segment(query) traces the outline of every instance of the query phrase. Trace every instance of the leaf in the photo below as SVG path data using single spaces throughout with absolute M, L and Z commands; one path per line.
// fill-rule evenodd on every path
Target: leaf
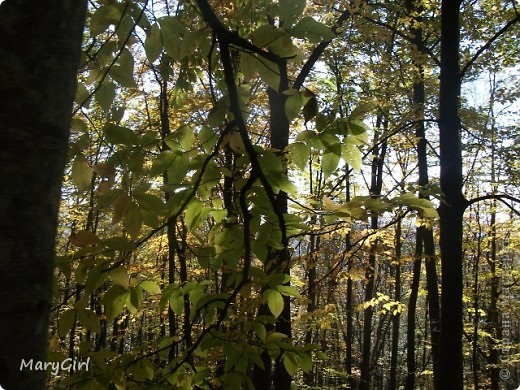
M 285 352 L 283 355 L 283 360 L 284 366 L 290 376 L 294 376 L 297 371 L 298 367 L 298 360 L 295 354 L 291 352 Z
M 88 108 L 90 101 L 90 92 L 87 88 L 84 83 L 80 82 L 78 82 L 76 86 L 76 89 L 74 101 L 78 104 L 82 104 L 82 107 L 84 107 Z
M 324 177 L 327 178 L 336 170 L 340 161 L 340 154 L 335 152 L 330 151 L 326 151 L 323 155 L 321 163 L 321 168 L 323 171 Z M 337 146 L 340 150 L 340 146 L 341 145 L 338 144 L 334 145 L 332 146 Z
M 276 288 L 280 293 L 284 295 L 293 297 L 297 298 L 301 298 L 301 296 L 297 289 L 293 286 L 283 285 L 278 285 L 280 286 L 276 286 Z
M 312 119 L 317 115 L 319 110 L 318 103 L 317 99 L 315 95 L 314 95 L 309 98 L 309 99 L 304 105 L 303 110 L 304 118 L 304 122 L 306 123 Z
M 111 123 L 107 123 L 103 129 L 107 142 L 114 144 L 120 144 L 130 146 L 138 144 L 138 137 L 131 129 L 124 127 Z
M 162 30 L 161 34 L 164 46 L 166 52 L 173 60 L 178 61 L 182 61 L 181 48 L 182 42 L 179 37 L 169 32 Z
M 366 102 L 360 104 L 356 107 L 353 109 L 348 118 L 349 122 L 357 120 L 361 121 L 369 112 L 373 110 L 375 106 L 372 102 Z
M 142 220 L 141 213 L 139 205 L 134 202 L 132 202 L 129 206 L 127 211 L 124 217 L 124 226 L 129 235 L 134 239 L 136 239 L 140 232 L 142 225 Z
M 105 305 L 105 314 L 108 322 L 118 316 L 123 311 L 125 304 L 126 298 L 128 294 L 128 291 L 122 287 L 118 285 L 114 285 L 104 294 L 102 300 L 101 298 L 101 303 Z
M 360 171 L 362 163 L 362 154 L 358 147 L 349 143 L 344 143 L 342 146 L 342 157 L 345 161 L 350 166 L 357 171 Z
M 134 244 L 124 237 L 112 237 L 103 241 L 104 245 L 110 249 L 119 251 L 128 252 L 135 250 L 135 248 Z
M 292 161 L 300 170 L 304 171 L 308 165 L 311 151 L 310 147 L 304 143 L 300 142 L 295 142 L 289 145 L 289 155 Z
M 70 237 L 69 237 L 71 244 L 80 247 L 84 247 L 97 244 L 101 242 L 100 238 L 93 232 L 84 230 L 82 230 L 75 232 L 71 233 Z
M 67 309 L 60 314 L 58 321 L 58 327 L 59 335 L 64 338 L 67 334 L 72 328 L 76 319 L 76 311 L 72 309 Z
M 148 60 L 152 63 L 158 58 L 162 51 L 163 47 L 161 32 L 157 24 L 152 24 L 150 31 L 146 38 L 144 48 L 145 46 L 145 52 Z
M 185 221 L 189 231 L 191 231 L 198 226 L 207 215 L 209 213 L 210 209 L 203 207 L 203 203 L 197 200 L 193 200 L 189 205 L 186 210 L 185 217 Z
M 174 134 L 178 140 L 179 143 L 184 150 L 184 151 L 188 151 L 193 150 L 194 147 L 195 135 L 191 126 L 187 125 L 184 125 L 180 127 L 180 128 L 176 130 Z
M 305 0 L 279 0 L 279 8 L 278 13 L 282 22 L 285 27 L 289 27 L 293 25 L 297 18 L 301 16 L 305 8 L 306 2 Z
M 90 19 L 90 24 L 89 24 L 91 35 L 94 37 L 105 31 L 109 25 L 118 23 L 122 15 L 121 9 L 113 5 L 109 4 L 105 4 L 98 8 L 94 13 Z
M 126 193 L 122 192 L 115 198 L 113 205 L 114 210 L 112 220 L 112 224 L 118 223 L 123 217 L 127 211 L 132 202 L 130 197 Z
M 265 325 L 257 321 L 253 322 L 252 326 L 257 336 L 261 341 L 265 341 L 266 333 L 266 329 Z
M 96 313 L 89 309 L 81 309 L 83 310 L 78 310 L 76 311 L 77 317 L 80 323 L 88 330 L 95 332 L 99 332 L 101 327 L 100 328 L 100 323 Z
M 129 50 L 125 48 L 121 53 L 117 65 L 112 66 L 110 69 L 110 75 L 114 81 L 124 87 L 131 88 L 137 88 L 133 73 L 134 67 L 134 62 L 133 57 Z
M 229 140 L 229 147 L 236 153 L 241 154 L 245 154 L 246 150 L 245 145 L 240 134 L 240 133 L 235 131 L 230 135 Z
M 85 283 L 85 291 L 88 295 L 93 292 L 102 285 L 105 280 L 107 275 L 104 271 L 105 266 L 102 264 L 98 264 L 91 268 L 88 272 L 87 277 Z
M 161 290 L 158 284 L 154 281 L 147 280 L 139 283 L 139 284 L 143 290 L 144 290 L 151 294 L 160 294 L 161 292 Z
M 86 159 L 84 155 L 81 153 L 77 154 L 72 165 L 71 170 L 71 178 L 73 182 L 76 186 L 80 192 L 86 191 L 90 188 L 92 176 L 93 172 Z
M 284 307 L 284 301 L 282 295 L 278 291 L 271 289 L 270 289 L 266 291 L 266 292 L 268 296 L 267 299 L 268 306 L 270 310 L 274 317 L 278 317 L 282 312 Z
M 153 162 L 150 172 L 151 175 L 154 176 L 164 173 L 172 164 L 176 158 L 176 154 L 171 151 L 166 150 L 160 153 L 157 157 Z
M 285 103 L 285 113 L 287 117 L 290 121 L 296 118 L 301 110 L 303 105 L 303 101 L 302 96 L 300 92 L 296 92 L 298 93 L 291 94 L 287 99 Z
M 97 89 L 95 93 L 95 99 L 103 111 L 108 112 L 110 109 L 115 97 L 115 93 L 116 89 L 114 84 L 108 80 L 104 80 Z
M 330 41 L 336 37 L 336 36 L 329 27 L 315 20 L 311 17 L 304 17 L 293 27 L 289 31 L 293 36 L 299 38 L 304 39 L 308 39 L 312 43 L 318 43 L 322 41 Z
M 264 24 L 255 30 L 252 34 L 252 41 L 257 47 L 262 48 L 269 45 L 274 42 L 284 34 L 282 30 L 272 25 L 268 24 Z
M 256 68 L 260 76 L 264 82 L 266 84 L 275 91 L 279 91 L 280 81 L 280 75 L 278 67 L 276 63 L 271 61 L 264 58 L 260 58 L 255 57 L 257 60 L 256 64 Z
M 112 281 L 116 284 L 126 289 L 129 287 L 129 276 L 126 267 L 122 266 L 119 266 L 109 272 L 109 275 Z

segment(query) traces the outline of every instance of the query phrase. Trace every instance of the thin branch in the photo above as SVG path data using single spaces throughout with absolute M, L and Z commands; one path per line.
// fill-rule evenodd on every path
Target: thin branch
M 511 20 L 503 27 L 497 32 L 479 49 L 477 51 L 469 61 L 465 65 L 461 71 L 459 77 L 461 80 L 465 74 L 469 69 L 476 61 L 484 51 L 488 49 L 492 44 L 506 32 L 515 24 L 520 21 L 520 15 L 518 15 L 513 19 Z
M 477 197 L 467 201 L 467 207 L 475 203 L 487 200 L 494 199 L 499 201 L 503 203 L 513 212 L 517 215 L 520 216 L 520 212 L 516 209 L 510 204 L 505 201 L 505 199 L 509 200 L 516 203 L 520 204 L 520 199 L 506 194 L 488 194 L 490 195 L 486 195 L 479 197 Z
M 321 56 L 326 48 L 332 41 L 332 40 L 321 42 L 313 51 L 306 62 L 303 66 L 294 83 L 293 86 L 294 89 L 300 89 L 304 82 L 306 78 L 314 66 L 317 61 Z M 351 11 L 345 10 L 340 16 L 334 25 L 331 29 L 334 34 L 337 35 L 339 34 L 339 30 L 343 23 L 347 18 L 351 16 Z

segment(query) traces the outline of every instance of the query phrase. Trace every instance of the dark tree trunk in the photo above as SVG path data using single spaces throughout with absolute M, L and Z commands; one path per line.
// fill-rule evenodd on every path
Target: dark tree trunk
M 428 294 L 428 305 L 431 336 L 432 358 L 435 388 L 438 388 L 437 381 L 439 370 L 439 349 L 440 327 L 440 308 L 434 239 L 432 229 L 422 226 L 417 229 L 417 239 L 423 239 L 423 248 L 425 260 L 426 279 L 426 283 Z M 413 60 L 418 73 L 413 88 L 413 101 L 416 112 L 415 118 L 418 122 L 416 127 L 415 134 L 417 141 L 417 146 L 419 197 L 428 199 L 428 196 L 424 195 L 423 190 L 429 183 L 427 149 L 427 143 L 424 119 L 425 91 L 423 64 L 419 61 Z M 422 26 L 422 17 L 418 16 L 416 19 L 417 22 L 411 30 L 413 37 L 413 42 L 416 50 L 420 53 L 425 54 L 422 28 L 417 26 Z M 421 4 L 415 4 L 409 2 L 410 11 L 414 11 L 419 15 L 421 15 L 423 8 Z
M 0 229 L 2 233 L 0 244 L 0 265 L 2 272 L 0 279 L 0 384 L 7 389 L 43 389 L 45 385 L 45 371 L 20 370 L 22 360 L 45 361 L 47 348 L 48 319 L 51 301 L 54 250 L 61 181 L 66 160 L 71 112 L 86 6 L 85 0 L 75 2 L 60 0 L 40 2 L 10 0 L 0 4 L 0 132 L 2 139 L 0 150 L 0 181 L 2 185 L 0 196 Z
M 390 369 L 389 382 L 388 389 L 393 390 L 397 388 L 397 370 L 398 366 L 400 323 L 401 318 L 400 313 L 398 313 L 392 317 L 392 333 L 391 348 Z M 401 221 L 398 221 L 396 225 L 395 240 L 395 256 L 396 262 L 394 274 L 395 283 L 394 296 L 394 300 L 398 303 L 401 299 L 401 267 L 400 263 L 401 259 L 402 235 Z
M 444 198 L 439 210 L 440 214 L 440 242 L 442 274 L 441 321 L 439 377 L 439 388 L 458 390 L 463 388 L 463 368 L 462 345 L 463 326 L 462 311 L 463 278 L 462 265 L 462 219 L 467 202 L 462 193 L 463 180 L 462 171 L 462 158 L 460 146 L 460 126 L 459 107 L 460 85 L 459 56 L 459 13 L 460 1 L 444 0 L 441 6 L 441 56 L 439 114 L 440 146 L 440 183 Z
M 423 249 L 423 241 L 422 237 L 423 231 L 418 229 L 416 235 L 416 242 L 415 257 L 413 265 L 413 276 L 408 305 L 407 318 L 407 356 L 406 360 L 407 370 L 407 374 L 405 388 L 407 390 L 414 390 L 416 373 L 416 357 L 415 353 L 416 345 L 415 341 L 416 319 L 416 311 L 421 269 Z
M 367 390 L 370 388 L 372 361 L 371 355 L 372 343 L 373 313 L 374 309 L 372 305 L 364 309 L 363 316 L 363 337 L 362 358 L 360 366 L 360 389 Z M 374 144 L 372 166 L 371 186 L 370 190 L 371 196 L 376 198 L 381 195 L 384 163 L 387 147 L 386 141 L 383 142 L 381 146 L 377 146 L 379 142 L 379 135 L 377 132 L 374 138 Z M 373 298 L 375 290 L 376 274 L 376 243 L 370 250 L 367 267 L 365 274 L 366 282 L 364 301 L 367 302 Z M 379 220 L 378 215 L 374 213 L 371 218 L 371 228 L 377 231 Z M 383 119 L 382 113 L 378 118 L 376 128 L 383 127 L 386 131 L 387 127 L 387 121 Z

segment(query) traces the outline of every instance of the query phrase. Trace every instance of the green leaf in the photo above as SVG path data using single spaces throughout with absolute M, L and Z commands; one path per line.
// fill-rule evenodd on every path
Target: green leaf
M 128 295 L 127 296 L 126 305 L 129 311 L 133 314 L 135 314 L 141 306 L 143 299 L 141 286 L 137 285 L 130 290 L 130 294 Z
M 95 332 L 99 332 L 101 327 L 100 328 L 100 323 L 96 313 L 91 310 L 87 309 L 81 309 L 83 310 L 78 310 L 76 311 L 77 317 L 80 323 L 88 330 Z
M 76 88 L 75 96 L 74 101 L 78 104 L 82 104 L 84 108 L 85 107 L 88 108 L 90 101 L 90 92 L 87 88 L 84 83 L 80 82 L 78 82 Z
M 156 282 L 148 280 L 147 280 L 139 283 L 139 284 L 143 290 L 144 290 L 151 294 L 160 294 L 161 292 L 161 290 L 159 286 Z
M 189 151 L 193 149 L 194 147 L 195 135 L 192 128 L 188 125 L 184 125 L 182 126 L 174 132 L 174 136 L 175 135 L 184 151 Z
M 148 193 L 134 193 L 134 197 L 142 208 L 152 213 L 159 215 L 165 213 L 165 205 L 162 199 L 155 195 Z
M 103 272 L 105 267 L 103 264 L 97 264 L 89 270 L 86 280 L 85 285 L 85 291 L 88 295 L 93 292 L 102 285 L 106 278 L 106 272 Z
M 114 144 L 120 144 L 130 146 L 138 144 L 138 137 L 131 129 L 124 127 L 111 123 L 107 123 L 103 129 L 107 142 Z
M 64 338 L 67 334 L 72 328 L 76 319 L 76 311 L 72 309 L 67 309 L 60 314 L 58 321 L 58 325 L 59 335 Z
M 267 291 L 266 289 L 267 300 L 268 306 L 273 316 L 277 317 L 282 313 L 284 306 L 284 301 L 282 295 L 277 291 L 272 289 L 268 289 Z
M 77 187 L 80 192 L 85 191 L 90 188 L 91 181 L 93 172 L 86 159 L 84 155 L 80 153 L 81 154 L 77 154 L 72 165 L 71 172 L 71 178 L 73 182 Z
M 303 106 L 303 99 L 301 94 L 299 91 L 295 93 L 290 95 L 287 99 L 285 103 L 285 113 L 287 117 L 290 121 L 296 118 L 300 112 Z
M 141 213 L 139 205 L 134 202 L 132 202 L 129 206 L 127 211 L 124 217 L 124 226 L 129 235 L 134 239 L 136 239 L 140 232 L 142 225 L 142 220 Z
M 159 154 L 155 160 L 153 160 L 152 166 L 150 172 L 151 175 L 154 176 L 164 173 L 172 164 L 176 157 L 176 154 L 171 151 L 164 151 Z
M 115 93 L 116 89 L 114 84 L 107 80 L 105 80 L 100 84 L 95 93 L 95 99 L 103 111 L 109 112 L 112 104 L 115 97 Z
M 265 341 L 266 333 L 266 329 L 265 325 L 257 321 L 253 322 L 252 326 L 257 336 L 261 341 Z
M 283 360 L 284 366 L 290 376 L 294 376 L 297 371 L 298 367 L 298 359 L 296 355 L 294 353 L 290 352 L 285 352 L 283 355 Z
M 322 41 L 331 41 L 336 36 L 329 27 L 315 20 L 311 17 L 303 17 L 294 27 L 289 30 L 291 34 L 295 37 L 303 39 L 308 39 L 312 43 L 318 43 Z
M 121 286 L 126 289 L 129 287 L 129 276 L 126 267 L 122 266 L 119 266 L 109 272 L 109 275 L 112 281 L 116 284 Z
M 325 177 L 328 178 L 337 168 L 340 161 L 341 146 L 338 144 L 331 146 L 331 149 L 335 148 L 339 149 L 339 154 L 335 151 L 326 151 L 323 155 L 321 163 L 321 168 Z
M 180 38 L 173 34 L 163 30 L 162 29 L 161 34 L 164 46 L 166 52 L 173 60 L 178 61 L 182 60 L 181 49 L 182 42 Z
M 303 109 L 304 119 L 305 123 L 306 123 L 315 117 L 318 113 L 319 109 L 318 105 L 318 101 L 315 95 L 314 95 L 309 98 L 309 99 L 304 105 Z
M 105 31 L 108 26 L 112 24 L 116 25 L 121 18 L 122 14 L 121 9 L 114 5 L 109 4 L 105 4 L 98 8 L 94 13 L 90 19 L 90 26 L 89 24 L 91 35 L 94 37 Z
M 300 142 L 296 142 L 289 145 L 289 155 L 292 162 L 301 170 L 305 170 L 308 164 L 310 156 L 311 150 L 309 146 L 304 143 Z
M 293 286 L 281 285 L 277 286 L 276 287 L 276 288 L 280 293 L 284 295 L 293 297 L 297 298 L 301 298 L 301 296 L 297 289 Z
M 103 241 L 104 245 L 110 249 L 119 251 L 128 252 L 135 250 L 135 248 L 134 244 L 124 237 L 111 237 L 111 238 L 104 240 Z
M 188 230 L 191 231 L 197 227 L 206 217 L 210 210 L 210 209 L 204 207 L 203 203 L 197 200 L 193 200 L 189 205 L 186 210 L 185 216 L 185 220 Z
M 368 113 L 374 109 L 374 104 L 370 102 L 365 102 L 367 103 L 362 103 L 353 109 L 348 118 L 349 122 L 352 121 L 357 121 L 355 120 L 361 121 Z
M 145 52 L 148 60 L 152 63 L 158 58 L 162 51 L 163 47 L 161 32 L 157 24 L 153 24 L 148 35 L 147 35 L 144 47 L 145 47 Z
M 283 35 L 284 35 L 284 32 L 278 28 L 272 25 L 268 24 L 264 24 L 255 30 L 252 34 L 252 40 L 254 44 L 258 47 L 262 48 L 271 44 Z M 241 69 L 243 72 L 245 70 Z
M 311 356 L 307 353 L 300 353 L 299 356 L 299 364 L 303 371 L 307 373 L 311 372 L 313 364 Z
M 305 0 L 279 0 L 279 9 L 278 14 L 279 12 L 280 19 L 285 27 L 292 26 L 297 19 L 297 18 L 301 16 L 305 8 L 306 2 Z
M 271 61 L 264 58 L 259 58 L 255 57 L 257 60 L 255 65 L 258 72 L 262 80 L 271 88 L 276 91 L 280 90 L 279 89 L 280 83 L 280 75 L 278 67 L 276 63 Z
M 171 296 L 169 300 L 169 304 L 174 313 L 179 315 L 182 314 L 184 307 L 184 297 L 178 291 L 171 295 Z
M 362 160 L 362 154 L 357 146 L 349 143 L 344 143 L 342 146 L 342 157 L 348 165 L 349 165 L 357 171 L 361 170 Z
M 131 88 L 137 88 L 133 73 L 134 67 L 134 63 L 133 56 L 127 48 L 123 49 L 119 58 L 118 63 L 110 68 L 110 75 L 114 81 L 124 87 Z
M 125 305 L 126 298 L 128 294 L 128 291 L 122 287 L 118 285 L 114 285 L 104 294 L 102 300 L 101 298 L 101 303 L 105 305 L 105 314 L 108 322 L 118 316 L 123 310 Z

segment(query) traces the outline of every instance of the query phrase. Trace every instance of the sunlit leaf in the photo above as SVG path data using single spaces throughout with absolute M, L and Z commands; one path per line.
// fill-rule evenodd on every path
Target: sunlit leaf
M 277 317 L 282 313 L 284 306 L 284 301 L 282 295 L 278 291 L 271 289 L 266 291 L 266 293 L 268 292 L 267 296 L 267 300 L 268 306 L 273 316 Z

